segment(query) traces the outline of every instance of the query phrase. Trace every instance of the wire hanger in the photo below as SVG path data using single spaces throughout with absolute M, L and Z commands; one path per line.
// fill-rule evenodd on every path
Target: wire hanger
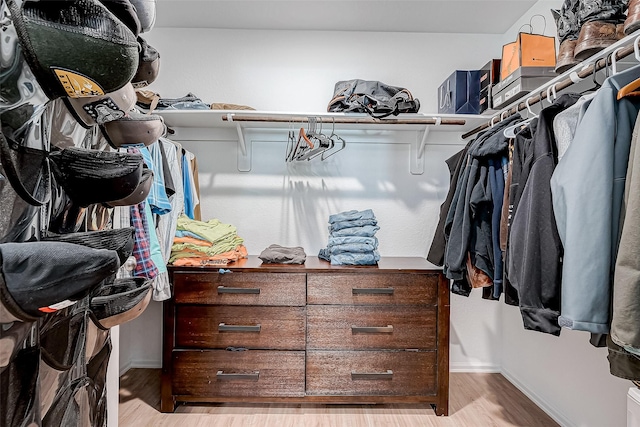
M 314 146 L 309 150 L 308 150 L 296 159 L 301 161 L 306 160 L 310 160 L 320 155 L 327 149 L 331 147 L 332 142 L 329 137 L 325 135 L 322 131 L 322 120 L 320 117 L 319 120 L 320 126 L 319 131 L 315 132 L 311 135 L 307 134 L 308 137 L 314 141 Z
M 295 137 L 295 133 L 293 129 L 293 123 L 289 121 L 289 126 L 287 140 L 287 144 L 285 156 L 285 161 L 288 162 L 292 161 L 293 157 L 294 150 L 296 142 Z
M 335 133 L 335 118 L 333 118 L 332 128 L 332 132 L 329 138 L 332 142 L 332 147 L 322 153 L 321 157 L 321 161 L 323 161 L 342 150 L 346 147 L 346 141 Z M 337 146 L 336 139 L 341 143 L 341 147 L 336 150 L 331 150 Z M 328 152 L 329 154 L 325 156 Z

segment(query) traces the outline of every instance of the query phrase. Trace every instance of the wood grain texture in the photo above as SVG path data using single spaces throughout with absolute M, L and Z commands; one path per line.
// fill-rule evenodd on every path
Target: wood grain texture
M 308 351 L 306 365 L 306 391 L 308 395 L 435 395 L 436 387 L 436 355 L 434 351 L 422 352 L 392 351 Z M 368 378 L 354 378 L 354 374 L 359 377 L 366 373 Z
M 375 274 L 335 273 L 322 274 L 310 272 L 307 276 L 307 304 L 371 305 L 435 305 L 437 298 L 438 275 L 391 273 L 381 273 Z M 372 289 L 393 289 L 393 294 L 364 294 L 358 293 L 354 294 L 353 290 Z
M 265 305 L 288 306 L 304 306 L 306 302 L 306 275 L 302 273 L 262 273 L 238 272 L 222 274 L 215 272 L 192 272 L 174 271 L 172 279 L 174 286 L 174 296 L 176 304 L 206 304 L 229 305 Z M 219 293 L 218 286 L 251 289 L 259 289 L 261 293 Z
M 439 279 L 437 317 L 437 325 L 438 329 L 437 338 L 438 353 L 437 368 L 438 400 L 435 409 L 436 415 L 448 415 L 449 409 L 449 354 L 448 354 L 450 338 L 450 297 L 449 282 L 442 274 Z
M 175 309 L 174 298 L 163 301 L 163 347 L 162 352 L 163 356 L 162 360 L 161 405 L 162 412 L 172 412 L 175 408 L 175 402 L 172 390 L 172 377 L 173 373 L 172 360 L 172 353 L 175 346 Z
M 304 386 L 305 352 L 296 351 L 265 351 L 259 350 L 237 351 L 213 350 L 196 351 L 197 350 L 173 351 L 173 391 L 175 395 L 198 396 L 202 397 L 213 396 L 260 396 L 264 397 L 275 396 L 304 396 Z M 223 374 L 244 373 L 259 373 L 258 380 L 222 380 L 217 375 L 220 370 Z
M 356 403 L 429 403 L 437 405 L 437 413 L 446 414 L 448 409 L 448 381 L 441 381 L 443 369 L 448 373 L 448 323 L 441 318 L 448 313 L 448 298 L 446 310 L 440 309 L 444 291 L 448 295 L 448 284 L 439 271 L 430 269 L 422 258 L 383 258 L 377 266 L 335 266 L 311 256 L 304 265 L 263 265 L 250 258 L 229 267 L 232 274 L 220 274 L 213 268 L 170 268 L 175 292 L 175 303 L 164 306 L 172 312 L 165 315 L 165 328 L 162 411 L 173 411 L 175 402 L 203 403 L 207 402 Z M 252 350 L 239 352 L 220 350 L 229 347 L 244 347 Z M 311 377 L 313 390 L 305 390 L 305 384 Z M 295 356 L 293 363 L 275 357 Z M 336 384 L 335 377 L 326 373 L 341 371 Z M 310 377 L 305 379 L 305 369 L 310 369 Z M 308 358 L 313 353 L 322 357 Z M 242 361 L 241 366 L 229 363 Z
M 499 374 L 450 373 L 450 416 L 438 417 L 428 404 L 408 404 L 348 405 L 265 403 L 228 403 L 180 405 L 173 414 L 160 413 L 160 369 L 132 369 L 122 376 L 120 383 L 118 423 L 120 427 L 242 427 L 249 426 L 272 427 L 492 427 L 554 427 L 559 425 Z
M 420 306 L 349 306 L 327 305 L 309 305 L 307 309 L 307 349 L 339 349 L 343 350 L 380 349 L 435 349 L 436 343 L 436 307 Z M 360 327 L 385 327 L 390 324 L 393 328 L 393 333 L 352 333 L 353 325 Z
M 176 310 L 176 346 L 184 348 L 214 348 L 223 349 L 230 346 L 258 349 L 305 350 L 306 315 L 304 307 L 277 307 L 213 306 L 179 305 Z M 239 325 L 260 325 L 260 332 L 219 331 L 220 322 L 230 326 Z

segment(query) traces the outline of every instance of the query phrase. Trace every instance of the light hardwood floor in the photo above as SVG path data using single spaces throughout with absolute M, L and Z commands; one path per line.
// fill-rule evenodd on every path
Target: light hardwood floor
M 450 415 L 446 417 L 437 417 L 429 405 L 402 405 L 398 404 L 376 405 L 249 404 L 211 404 L 178 406 L 174 414 L 159 413 L 160 395 L 160 369 L 133 369 L 121 377 L 119 413 L 119 427 L 203 427 L 207 426 L 222 427 L 437 427 L 497 427 L 506 426 L 529 427 L 549 427 L 558 425 L 500 374 L 478 374 L 450 373 Z

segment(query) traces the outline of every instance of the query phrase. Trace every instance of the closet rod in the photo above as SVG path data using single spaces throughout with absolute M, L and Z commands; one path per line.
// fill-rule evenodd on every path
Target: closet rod
M 381 124 L 414 125 L 465 125 L 467 121 L 463 119 L 431 118 L 412 118 L 390 119 L 391 118 L 378 119 L 367 117 L 360 118 L 356 117 L 312 116 L 258 116 L 229 114 L 221 116 L 223 121 L 236 122 L 265 122 L 288 123 L 306 123 L 309 117 L 318 117 L 325 123 L 348 124 Z
M 616 61 L 626 57 L 634 53 L 635 46 L 640 39 L 638 36 L 630 45 L 616 50 L 609 55 L 603 57 L 578 72 L 573 72 L 569 75 L 574 75 L 574 80 L 570 77 L 560 81 L 553 85 L 556 91 L 560 91 L 569 87 L 594 73 L 594 66 L 596 71 L 603 69 L 611 62 L 610 56 L 615 55 Z M 529 106 L 540 102 L 547 97 L 548 92 L 544 91 L 533 97 L 525 98 L 525 102 L 520 102 L 515 106 L 501 112 L 493 117 L 485 123 L 462 135 L 462 138 L 465 139 L 515 114 L 519 111 L 523 110 L 527 108 L 527 98 Z M 579 78 L 575 80 L 575 74 Z

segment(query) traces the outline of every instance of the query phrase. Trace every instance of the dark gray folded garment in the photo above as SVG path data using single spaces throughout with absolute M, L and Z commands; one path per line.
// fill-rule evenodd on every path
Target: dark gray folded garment
M 264 263 L 295 264 L 304 264 L 306 260 L 306 254 L 302 247 L 286 247 L 275 244 L 273 244 L 262 251 L 259 257 Z
M 120 265 L 117 252 L 105 249 L 95 249 L 75 244 L 63 242 L 42 241 L 40 242 L 10 243 L 0 244 L 0 321 L 4 322 L 11 318 L 22 321 L 32 321 L 39 317 L 67 306 L 85 296 L 105 278 L 116 273 Z

